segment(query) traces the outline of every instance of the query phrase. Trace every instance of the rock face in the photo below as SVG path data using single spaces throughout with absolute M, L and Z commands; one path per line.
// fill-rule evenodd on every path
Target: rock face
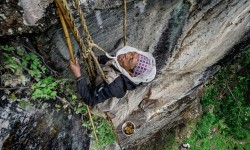
M 199 111 L 199 100 L 197 88 L 201 85 L 218 70 L 223 63 L 236 53 L 244 48 L 250 42 L 250 1 L 246 0 L 174 0 L 170 1 L 162 0 L 140 0 L 136 1 L 127 1 L 127 45 L 132 46 L 144 51 L 152 52 L 156 59 L 157 63 L 157 77 L 152 83 L 143 85 L 135 90 L 128 92 L 126 96 L 120 100 L 120 105 L 115 118 L 112 120 L 116 128 L 123 147 L 128 149 L 146 142 L 155 133 L 161 128 L 166 126 L 170 128 L 175 126 L 180 122 L 184 122 L 196 117 Z M 86 0 L 81 2 L 86 14 L 86 19 L 89 30 L 94 42 L 112 54 L 122 47 L 123 32 L 122 31 L 123 15 L 122 2 L 117 0 L 113 2 L 100 0 L 96 1 L 90 1 Z M 48 32 L 39 35 L 36 42 L 39 43 L 38 49 L 45 55 L 48 61 L 63 75 L 67 75 L 69 71 L 65 70 L 69 56 L 62 31 L 58 22 L 56 26 L 52 27 Z M 136 126 L 136 132 L 131 136 L 127 137 L 122 134 L 121 127 L 125 120 L 133 121 Z M 29 28 L 36 29 L 40 24 L 37 18 L 29 22 Z M 9 35 L 8 28 L 2 28 L 1 35 Z M 40 8 L 45 9 L 50 2 L 50 0 L 42 1 L 45 4 Z M 73 41 L 76 55 L 79 51 L 75 41 Z M 51 27 L 53 21 L 46 25 Z M 55 11 L 52 5 L 49 10 Z M 8 2 L 1 2 L 3 4 L 7 6 Z M 28 10 L 21 6 L 25 12 Z M 3 14 L 1 17 L 9 15 Z M 7 27 L 6 21 L 4 27 Z M 31 14 L 27 12 L 26 15 Z M 21 24 L 26 27 L 27 25 Z
M 16 102 L 10 102 L 3 96 L 1 96 L 0 109 L 0 124 L 1 122 L 0 131 L 0 145 L 1 149 L 88 149 L 89 145 L 89 138 L 86 129 L 82 128 L 81 123 L 82 125 L 80 116 L 73 116 L 67 113 L 62 111 L 58 112 L 54 110 L 46 109 L 35 109 L 25 110 L 17 106 Z M 2 91 L 0 94 L 2 95 Z
M 35 33 L 39 33 L 43 32 L 49 28 L 52 24 L 56 23 L 56 18 L 57 18 L 55 10 L 48 6 L 54 1 L 52 0 L 39 0 L 35 1 L 29 0 L 18 0 L 20 1 L 12 0 L 4 0 L 0 2 L 1 9 L 0 7 L 0 36 L 7 35 L 18 35 Z

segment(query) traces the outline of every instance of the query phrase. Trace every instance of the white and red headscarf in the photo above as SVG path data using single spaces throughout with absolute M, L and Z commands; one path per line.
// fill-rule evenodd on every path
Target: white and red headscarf
M 137 63 L 133 71 L 132 77 L 135 77 L 143 73 L 147 70 L 148 65 L 151 65 L 150 62 L 149 58 L 141 54 L 139 54 L 138 57 Z
M 112 64 L 118 69 L 122 72 L 121 73 L 131 80 L 133 82 L 136 84 L 138 84 L 142 82 L 148 82 L 152 81 L 155 77 L 156 73 L 156 67 L 155 60 L 151 53 L 147 52 L 140 51 L 135 48 L 128 46 L 124 46 L 122 49 L 118 50 L 118 51 L 115 57 L 110 57 L 107 53 L 106 55 L 110 58 L 114 60 Z M 120 66 L 119 62 L 117 60 L 117 56 L 123 54 L 127 53 L 129 52 L 137 52 L 139 55 L 138 60 L 136 66 L 133 71 L 133 75 L 131 77 L 129 74 L 124 68 Z

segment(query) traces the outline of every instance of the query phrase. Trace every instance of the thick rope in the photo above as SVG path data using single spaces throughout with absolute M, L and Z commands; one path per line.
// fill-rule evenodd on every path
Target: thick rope
M 93 67 L 91 59 L 93 59 L 89 57 L 89 50 L 90 52 L 89 46 L 87 50 L 86 51 L 86 46 L 85 48 L 84 43 L 79 33 L 80 33 L 77 27 L 76 26 L 74 18 L 66 1 L 64 0 L 63 1 L 63 8 L 62 7 L 58 7 L 61 8 L 66 11 L 64 11 L 66 15 L 63 16 L 66 16 L 65 19 L 67 23 L 71 28 L 72 31 L 82 51 L 83 57 L 84 66 L 85 66 L 87 73 L 90 78 L 91 81 L 93 82 L 95 78 L 96 75 L 95 72 L 96 69 Z
M 96 77 L 93 66 L 91 62 L 91 59 L 93 59 L 103 78 L 105 81 L 105 76 L 102 69 L 101 68 L 99 63 L 94 54 L 92 50 L 93 48 L 94 47 L 103 52 L 106 53 L 105 50 L 104 50 L 96 44 L 94 43 L 88 30 L 84 16 L 84 14 L 80 7 L 79 2 L 78 0 L 74 0 L 76 8 L 80 17 L 82 26 L 83 26 L 87 41 L 88 47 L 87 51 L 86 48 L 84 45 L 83 41 L 80 36 L 79 33 L 78 29 L 75 24 L 75 21 L 72 14 L 71 15 L 70 10 L 67 4 L 66 0 L 62 0 L 63 6 L 65 11 L 64 14 L 64 18 L 71 29 L 73 34 L 82 50 L 83 53 L 85 57 L 85 63 L 87 63 L 88 69 L 87 69 L 89 77 Z M 123 28 L 124 34 L 124 45 L 126 45 L 126 0 L 124 0 L 124 30 Z M 121 150 L 121 146 L 120 141 L 115 128 L 113 124 L 111 119 L 108 118 L 112 126 L 113 132 L 114 132 L 117 139 L 117 141 Z M 93 127 L 97 143 L 98 143 L 98 140 L 95 131 L 95 129 L 88 105 L 87 107 L 88 113 L 90 117 L 91 123 Z M 60 4 L 59 0 L 55 0 L 62 12 L 64 10 Z M 88 55 L 89 53 L 90 55 L 90 56 Z
M 127 7 L 126 9 L 126 0 L 123 0 L 123 7 L 124 5 L 123 9 L 124 13 L 123 14 L 123 30 L 124 42 L 124 46 L 126 46 L 126 40 L 127 42 L 126 33 L 126 13 L 127 15 L 126 11 Z
M 84 52 L 84 53 L 87 58 L 86 54 L 87 56 L 86 51 L 86 46 L 85 48 L 84 43 L 80 35 L 80 31 L 79 33 L 77 26 L 76 28 L 75 20 L 72 14 L 69 10 L 71 9 L 69 8 L 67 3 L 66 0 L 62 0 L 62 4 L 64 5 L 62 5 L 64 9 L 62 10 L 65 10 L 65 15 L 67 18 L 67 20 L 69 20 L 74 33 L 76 34 L 74 35 L 78 38 L 76 38 L 80 47 Z M 58 1 L 58 2 L 60 5 L 59 1 L 60 0 L 55 0 Z
M 75 22 L 73 16 L 68 11 L 64 10 L 62 5 L 59 0 L 55 0 L 55 1 L 57 4 L 63 15 L 64 19 L 67 23 L 71 30 L 80 48 L 83 54 L 83 60 L 85 67 L 85 68 L 89 75 L 91 71 L 91 70 L 89 66 L 85 64 L 87 64 L 87 59 L 86 48 L 83 42 L 83 40 L 82 40 L 77 27 L 72 25 L 76 24 L 73 22 Z M 63 5 L 65 5 L 65 8 L 67 8 L 67 3 Z
M 107 52 L 104 50 L 96 44 L 94 43 L 88 30 L 84 16 L 84 14 L 80 7 L 79 2 L 78 0 L 74 0 L 76 9 L 77 9 L 81 20 L 81 23 L 84 29 L 85 35 L 86 35 L 89 48 L 88 50 L 89 50 L 91 55 L 94 60 L 94 61 L 98 68 L 101 74 L 103 79 L 105 80 L 105 76 L 100 65 L 93 52 L 92 49 L 94 47 L 105 53 Z M 109 122 L 111 123 L 112 129 L 115 135 L 120 148 L 121 150 L 121 146 L 119 138 L 115 128 L 111 119 L 108 118 Z
M 81 20 L 81 23 L 82 25 L 87 38 L 87 40 L 89 43 L 87 44 L 92 43 L 93 43 L 93 41 L 88 30 L 84 16 L 83 11 L 82 12 L 81 8 L 79 4 L 79 1 L 78 0 L 74 0 L 76 9 L 77 9 L 79 15 Z
M 75 22 L 73 16 L 70 12 L 69 10 L 70 10 L 66 1 L 64 0 L 63 0 L 64 10 L 59 0 L 56 0 L 57 3 L 61 11 L 65 13 L 64 18 L 72 31 L 72 32 L 80 47 L 83 53 L 83 60 L 85 67 L 86 70 L 88 75 L 89 76 L 91 81 L 94 81 L 95 75 L 96 77 L 95 70 L 97 70 L 93 67 L 92 63 L 92 59 L 96 60 L 94 58 L 90 58 L 92 57 L 95 56 L 90 54 L 90 57 L 89 54 L 91 50 L 90 51 L 89 47 L 87 52 L 86 47 L 85 48 L 83 41 L 80 36 L 79 33 L 78 29 L 75 25 Z M 84 53 L 88 53 L 88 55 L 84 55 Z M 100 68 L 99 66 L 98 68 Z
M 82 51 L 84 55 L 83 55 L 86 59 L 88 56 L 88 54 L 86 48 L 82 39 L 80 35 L 80 33 L 76 25 L 76 22 L 71 12 L 66 0 L 62 0 L 63 7 L 65 11 L 65 14 L 67 15 L 65 15 L 70 22 L 71 26 L 72 27 L 75 34 L 77 38 L 76 38 L 80 47 L 81 47 Z
M 88 46 L 89 46 L 88 50 L 90 53 L 96 65 L 99 70 L 99 72 L 100 72 L 103 79 L 105 80 L 105 76 L 100 65 L 93 52 L 92 51 L 93 47 L 95 47 L 104 52 L 105 53 L 107 52 L 98 46 L 99 45 L 94 44 L 94 43 L 88 30 L 84 16 L 84 14 L 80 7 L 79 2 L 78 0 L 74 0 L 76 9 L 77 9 L 79 15 L 81 20 L 81 23 L 84 29 L 85 34 L 87 38 Z
M 56 4 L 59 15 L 61 23 L 63 27 L 64 32 L 67 39 L 67 41 L 68 47 L 72 47 L 70 48 L 69 49 L 71 57 L 71 59 L 75 64 L 76 62 L 74 58 L 72 46 L 71 40 L 70 40 L 67 28 L 65 22 L 65 21 L 59 8 L 57 2 Z M 91 123 L 94 133 L 97 144 L 98 144 L 98 140 L 95 127 L 93 121 L 90 111 L 88 106 L 86 105 L 88 113 Z

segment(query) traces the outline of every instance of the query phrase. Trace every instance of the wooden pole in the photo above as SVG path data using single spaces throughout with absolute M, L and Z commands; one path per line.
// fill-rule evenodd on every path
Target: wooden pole
M 57 2 L 56 4 L 59 16 L 63 29 L 65 36 L 69 51 L 71 60 L 75 65 L 76 63 L 73 51 L 71 39 L 70 39 L 67 27 L 65 23 L 65 21 L 62 15 L 62 13 L 58 6 Z
M 65 21 L 63 17 L 62 13 L 58 6 L 57 1 L 56 4 L 59 16 L 64 32 L 66 39 L 70 54 L 71 59 L 74 64 L 76 64 L 75 58 L 74 57 L 72 45 L 71 40 L 70 40 L 68 31 L 67 27 L 65 23 Z M 86 105 L 89 117 L 90 118 L 91 124 L 93 128 L 94 133 L 97 144 L 98 144 L 98 140 L 95 128 L 92 117 L 90 111 L 89 107 Z

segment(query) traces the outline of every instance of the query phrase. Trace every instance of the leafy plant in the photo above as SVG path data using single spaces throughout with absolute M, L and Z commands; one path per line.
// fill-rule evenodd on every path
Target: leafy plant
M 17 98 L 16 93 L 11 93 L 11 98 L 15 99 L 19 104 L 20 107 L 24 109 L 29 109 L 33 107 L 32 100 L 40 100 L 38 99 L 48 100 L 55 99 L 62 95 L 61 101 L 67 101 L 67 104 L 62 107 L 59 103 L 55 104 L 56 109 L 66 108 L 69 104 L 74 111 L 77 114 L 81 113 L 84 119 L 82 126 L 92 130 L 91 122 L 87 118 L 87 110 L 85 105 L 80 101 L 78 96 L 74 88 L 72 88 L 72 83 L 75 81 L 68 79 L 56 79 L 51 76 L 47 74 L 46 67 L 42 63 L 38 57 L 33 53 L 29 53 L 24 50 L 7 45 L 3 45 L 5 46 L 0 46 L 0 52 L 4 55 L 1 55 L 1 60 L 4 60 L 4 65 L 1 69 L 8 70 L 4 75 L 1 75 L 1 79 L 3 77 L 9 78 L 8 82 L 6 81 L 7 84 L 4 86 L 16 86 L 19 84 L 25 84 L 28 80 L 30 89 L 26 89 L 31 93 L 24 98 Z M 95 145 L 95 149 L 96 148 L 104 147 L 106 145 L 114 143 L 115 139 L 110 123 L 106 120 L 97 116 L 93 116 L 93 120 L 95 124 L 96 130 L 97 135 L 99 140 L 99 145 Z M 11 79 L 13 74 L 17 77 L 15 84 Z
M 52 98 L 54 99 L 57 94 L 57 91 L 55 89 L 58 84 L 56 83 L 58 82 L 53 82 L 53 78 L 51 77 L 47 77 L 39 81 L 33 85 L 32 85 L 31 89 L 33 90 L 32 95 L 32 97 L 33 99 L 42 98 L 48 99 Z
M 208 86 L 203 98 L 202 99 L 202 103 L 204 107 L 208 107 L 209 105 L 213 105 L 215 110 L 215 115 L 219 118 L 225 120 L 225 123 L 229 128 L 226 129 L 228 134 L 233 135 L 237 138 L 244 138 L 247 136 L 241 131 L 243 131 L 242 127 L 248 122 L 250 115 L 250 106 L 246 104 L 246 100 L 244 96 L 244 93 L 248 90 L 248 86 L 249 78 L 241 76 L 236 76 L 233 78 L 228 78 L 231 75 L 224 72 L 220 72 L 219 74 L 219 78 L 218 78 L 214 81 L 213 85 Z M 221 78 L 222 76 L 227 78 Z M 223 80 L 223 82 L 220 81 Z
M 30 77 L 34 77 L 34 78 L 37 82 L 41 77 L 42 73 L 45 73 L 46 72 L 46 68 L 45 67 L 41 65 L 41 63 L 39 59 L 35 54 L 31 53 L 28 54 L 24 55 L 22 55 L 23 57 L 23 59 L 22 63 L 21 63 L 23 67 L 29 67 L 28 73 L 32 76 Z
M 0 48 L 1 51 L 10 52 L 15 50 L 16 49 L 12 46 L 6 45 L 1 45 Z M 6 54 L 7 53 L 3 54 L 6 55 Z M 5 57 L 6 57 L 6 56 L 5 55 Z
M 107 145 L 112 144 L 113 144 L 115 140 L 115 136 L 113 132 L 111 124 L 105 119 L 98 116 L 93 116 L 93 119 L 95 123 L 96 131 L 97 136 L 99 141 L 98 140 L 98 145 L 94 145 L 94 149 L 98 149 L 102 148 Z

